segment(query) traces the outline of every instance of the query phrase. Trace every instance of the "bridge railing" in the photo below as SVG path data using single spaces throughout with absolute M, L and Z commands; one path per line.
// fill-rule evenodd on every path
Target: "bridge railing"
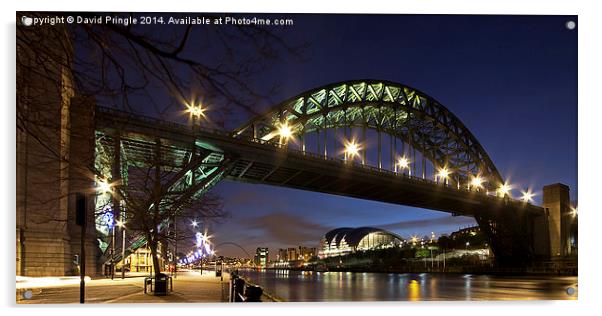
M 454 191 L 461 191 L 467 193 L 474 194 L 494 200 L 502 199 L 496 195 L 497 191 L 490 191 L 486 190 L 478 191 L 472 190 L 463 185 L 455 186 L 436 181 L 426 178 L 410 175 L 403 172 L 398 172 L 352 161 L 348 161 L 312 152 L 304 151 L 292 148 L 285 143 L 280 143 L 279 141 L 254 138 L 246 139 L 245 140 L 260 144 L 277 148 L 288 151 L 286 153 L 294 154 L 299 156 L 310 157 L 314 159 L 330 161 L 342 165 L 352 166 L 356 168 L 360 168 L 382 174 L 387 174 L 403 178 L 412 181 L 420 183 L 426 183 L 439 186 Z M 511 198 L 504 197 L 505 202 L 517 205 L 526 205 L 527 203 L 519 200 L 515 200 Z M 234 137 L 231 133 L 230 137 Z
M 196 126 L 190 126 L 160 119 L 144 115 L 135 114 L 130 112 L 102 106 L 97 106 L 96 111 L 108 116 L 110 118 L 115 119 L 126 120 L 126 122 L 133 122 L 140 121 L 156 128 L 164 128 L 181 131 L 188 134 L 197 135 L 200 133 L 218 135 L 224 137 L 228 137 L 285 150 L 289 153 L 297 155 L 316 159 L 329 161 L 343 165 L 348 165 L 359 168 L 382 174 L 389 174 L 420 183 L 427 183 L 440 186 L 451 190 L 462 191 L 493 199 L 499 199 L 494 191 L 475 191 L 461 185 L 459 186 L 448 185 L 426 178 L 410 175 L 403 172 L 397 172 L 352 161 L 346 161 L 341 159 L 320 154 L 291 148 L 288 144 L 273 140 L 265 140 L 257 138 L 244 138 L 236 137 L 233 133 L 218 129 Z M 518 204 L 525 204 L 525 202 L 512 199 L 506 199 L 508 202 Z
M 181 131 L 189 134 L 193 134 L 197 131 L 231 137 L 232 133 L 223 130 L 205 127 L 201 127 L 197 126 L 193 127 L 188 125 L 164 120 L 149 116 L 144 115 L 102 106 L 96 106 L 96 112 L 104 115 L 111 119 L 117 120 L 118 119 L 127 122 L 141 122 L 157 128 L 164 128 Z
M 269 140 L 269 141 L 256 138 L 246 139 L 252 142 L 270 146 L 285 150 L 289 153 L 292 153 L 301 156 L 309 157 L 322 160 L 331 161 L 343 165 L 347 165 L 372 171 L 401 177 L 420 182 L 438 185 L 444 185 L 433 180 L 416 176 L 412 176 L 403 172 L 397 172 L 353 161 L 348 161 L 333 157 L 311 152 L 290 148 L 287 144 L 283 144 L 277 141 Z M 459 190 L 471 192 L 476 192 L 460 186 Z M 454 188 L 453 186 L 445 185 L 445 187 Z M 482 192 L 484 196 L 486 192 Z

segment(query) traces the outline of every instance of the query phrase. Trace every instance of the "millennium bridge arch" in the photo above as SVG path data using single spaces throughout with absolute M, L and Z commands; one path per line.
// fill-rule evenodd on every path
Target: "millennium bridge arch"
M 174 175 L 165 185 L 167 191 L 177 194 L 200 196 L 222 179 L 280 186 L 410 206 L 474 217 L 489 239 L 496 260 L 501 264 L 514 265 L 529 263 L 540 257 L 549 257 L 548 221 L 544 208 L 510 198 L 502 189 L 505 182 L 490 158 L 475 137 L 455 115 L 433 98 L 409 86 L 381 80 L 352 80 L 312 89 L 279 104 L 233 131 L 213 130 L 199 126 L 186 126 L 98 106 L 95 112 L 97 167 L 109 180 L 127 179 L 130 166 L 140 167 L 152 156 L 162 157 L 165 168 Z M 99 201 L 96 205 L 105 205 L 108 201 Z

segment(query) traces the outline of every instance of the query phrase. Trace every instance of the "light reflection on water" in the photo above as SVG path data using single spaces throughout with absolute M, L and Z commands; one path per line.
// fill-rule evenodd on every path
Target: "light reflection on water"
M 450 300 L 542 300 L 550 299 L 563 300 L 577 299 L 577 294 L 571 296 L 566 293 L 568 286 L 577 289 L 577 277 L 565 276 L 499 276 L 462 274 L 430 274 L 426 273 L 414 274 L 338 272 L 292 271 L 284 270 L 246 270 L 239 273 L 250 278 L 254 282 L 264 287 L 267 291 L 288 301 L 345 301 Z

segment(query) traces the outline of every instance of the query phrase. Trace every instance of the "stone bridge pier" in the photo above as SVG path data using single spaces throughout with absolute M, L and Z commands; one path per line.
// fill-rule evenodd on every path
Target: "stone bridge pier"
M 526 213 L 519 208 L 515 208 L 510 205 L 501 208 L 492 216 L 474 216 L 483 231 L 489 238 L 496 263 L 502 266 L 524 266 L 539 262 L 564 258 L 576 252 L 577 219 L 570 202 L 569 187 L 563 184 L 558 183 L 544 186 L 542 207 L 544 212 L 540 214 Z

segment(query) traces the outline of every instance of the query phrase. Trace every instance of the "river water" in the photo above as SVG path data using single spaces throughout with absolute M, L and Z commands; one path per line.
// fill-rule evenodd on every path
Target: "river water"
M 444 300 L 566 300 L 577 299 L 577 276 L 502 276 L 459 274 L 431 274 L 427 273 L 413 274 L 342 272 L 324 272 L 277 270 L 246 270 L 238 272 L 262 287 L 268 292 L 287 301 L 307 302 L 316 301 L 421 301 Z M 575 290 L 571 296 L 566 292 L 570 288 Z

